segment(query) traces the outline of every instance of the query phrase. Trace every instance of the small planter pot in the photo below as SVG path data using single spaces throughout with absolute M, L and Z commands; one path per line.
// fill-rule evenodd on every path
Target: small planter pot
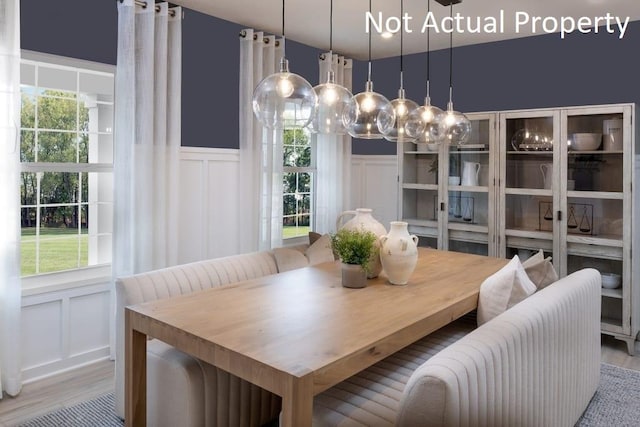
M 342 283 L 343 287 L 352 288 L 365 288 L 367 279 L 367 274 L 365 270 L 360 265 L 354 264 L 348 264 L 342 263 Z

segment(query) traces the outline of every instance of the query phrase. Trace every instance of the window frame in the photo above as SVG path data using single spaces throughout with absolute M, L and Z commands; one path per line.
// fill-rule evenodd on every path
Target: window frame
M 111 278 L 111 261 L 65 270 L 39 273 L 21 277 L 23 295 L 32 295 L 62 289 L 66 289 L 100 283 Z M 40 66 L 90 74 L 103 74 L 113 79 L 115 84 L 116 67 L 112 65 L 25 50 L 21 50 L 21 64 Z M 67 163 L 45 162 L 23 162 L 21 166 L 21 173 L 44 173 L 48 172 L 87 173 L 87 179 L 91 180 L 90 174 L 113 173 L 113 163 Z M 86 200 L 72 203 L 79 206 L 85 203 L 89 203 L 91 196 Z M 98 201 L 97 203 L 112 203 L 113 197 L 111 201 L 105 202 Z M 113 139 L 113 125 L 110 132 Z M 114 111 L 114 101 L 110 102 Z M 21 85 L 25 84 L 23 79 L 21 77 Z M 77 96 L 79 88 L 75 87 Z M 97 136 L 106 132 L 98 132 Z M 77 125 L 74 134 L 78 132 Z M 35 204 L 40 205 L 39 199 Z M 99 101 L 107 105 L 108 102 Z M 24 129 L 21 124 L 21 133 Z M 89 130 L 88 134 L 95 133 Z M 22 203 L 19 209 L 23 209 Z

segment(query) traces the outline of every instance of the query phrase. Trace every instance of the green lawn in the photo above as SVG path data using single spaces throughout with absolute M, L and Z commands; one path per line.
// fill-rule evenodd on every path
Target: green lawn
M 284 239 L 301 236 L 307 236 L 309 231 L 310 231 L 310 227 L 308 226 L 283 226 L 283 239 Z
M 40 228 L 40 253 L 39 261 L 40 265 L 39 273 L 67 270 L 88 265 L 88 237 L 84 228 L 82 235 L 78 236 L 77 229 L 57 228 Z M 21 275 L 26 276 L 36 274 L 36 247 L 35 228 L 23 228 L 21 242 Z M 80 259 L 77 258 L 80 251 Z

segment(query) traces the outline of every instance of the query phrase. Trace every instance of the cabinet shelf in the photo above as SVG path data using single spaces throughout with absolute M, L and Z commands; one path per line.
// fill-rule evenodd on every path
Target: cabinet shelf
M 567 197 L 572 198 L 584 198 L 614 200 L 623 200 L 625 195 L 621 192 L 613 192 L 591 191 L 567 191 Z
M 426 184 L 410 183 L 406 183 L 402 185 L 403 190 L 404 189 L 423 190 L 432 190 L 437 191 L 438 189 L 438 185 L 436 184 Z
M 448 227 L 449 230 L 467 231 L 477 233 L 483 233 L 488 234 L 488 226 L 484 225 L 481 225 L 465 223 L 449 222 Z
M 553 240 L 553 233 L 549 231 L 543 231 L 524 229 L 513 228 L 511 229 L 505 229 L 505 235 L 507 236 L 527 238 L 533 239 L 544 240 Z
M 469 192 L 486 193 L 489 191 L 488 187 L 484 186 L 475 186 L 455 185 L 451 185 L 447 187 L 449 191 L 460 192 Z
M 622 289 L 612 289 L 602 288 L 602 296 L 611 298 L 622 299 L 623 297 Z
M 568 151 L 568 155 L 573 155 L 594 154 L 601 154 L 614 155 L 618 155 L 623 154 L 623 151 L 619 150 L 608 151 L 602 150 L 591 150 L 589 151 Z
M 408 223 L 411 226 L 430 227 L 436 229 L 437 229 L 439 223 L 435 220 L 429 220 L 413 218 L 403 218 L 403 221 Z
M 542 196 L 552 196 L 552 190 L 548 189 L 541 189 L 519 188 L 505 188 L 505 194 L 519 195 Z
M 601 246 L 614 247 L 618 247 L 622 248 L 624 246 L 624 242 L 621 236 L 609 235 L 588 236 L 578 235 L 573 235 L 569 234 L 567 237 L 567 243 L 580 243 L 584 244 Z
M 409 151 L 404 151 L 404 154 L 421 155 L 437 155 L 438 153 L 438 151 L 420 151 L 413 150 Z
M 546 151 L 541 150 L 537 151 L 520 151 L 510 150 L 512 151 L 507 151 L 507 155 L 515 155 L 536 156 L 543 156 L 550 157 L 553 155 L 553 151 L 550 150 Z

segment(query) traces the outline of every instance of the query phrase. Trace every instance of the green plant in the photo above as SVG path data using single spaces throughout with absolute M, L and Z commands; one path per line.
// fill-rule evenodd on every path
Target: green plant
M 343 263 L 361 265 L 367 273 L 371 273 L 371 259 L 378 254 L 377 237 L 372 231 L 346 229 L 342 228 L 335 234 L 331 236 L 332 244 L 334 250 L 338 255 Z

